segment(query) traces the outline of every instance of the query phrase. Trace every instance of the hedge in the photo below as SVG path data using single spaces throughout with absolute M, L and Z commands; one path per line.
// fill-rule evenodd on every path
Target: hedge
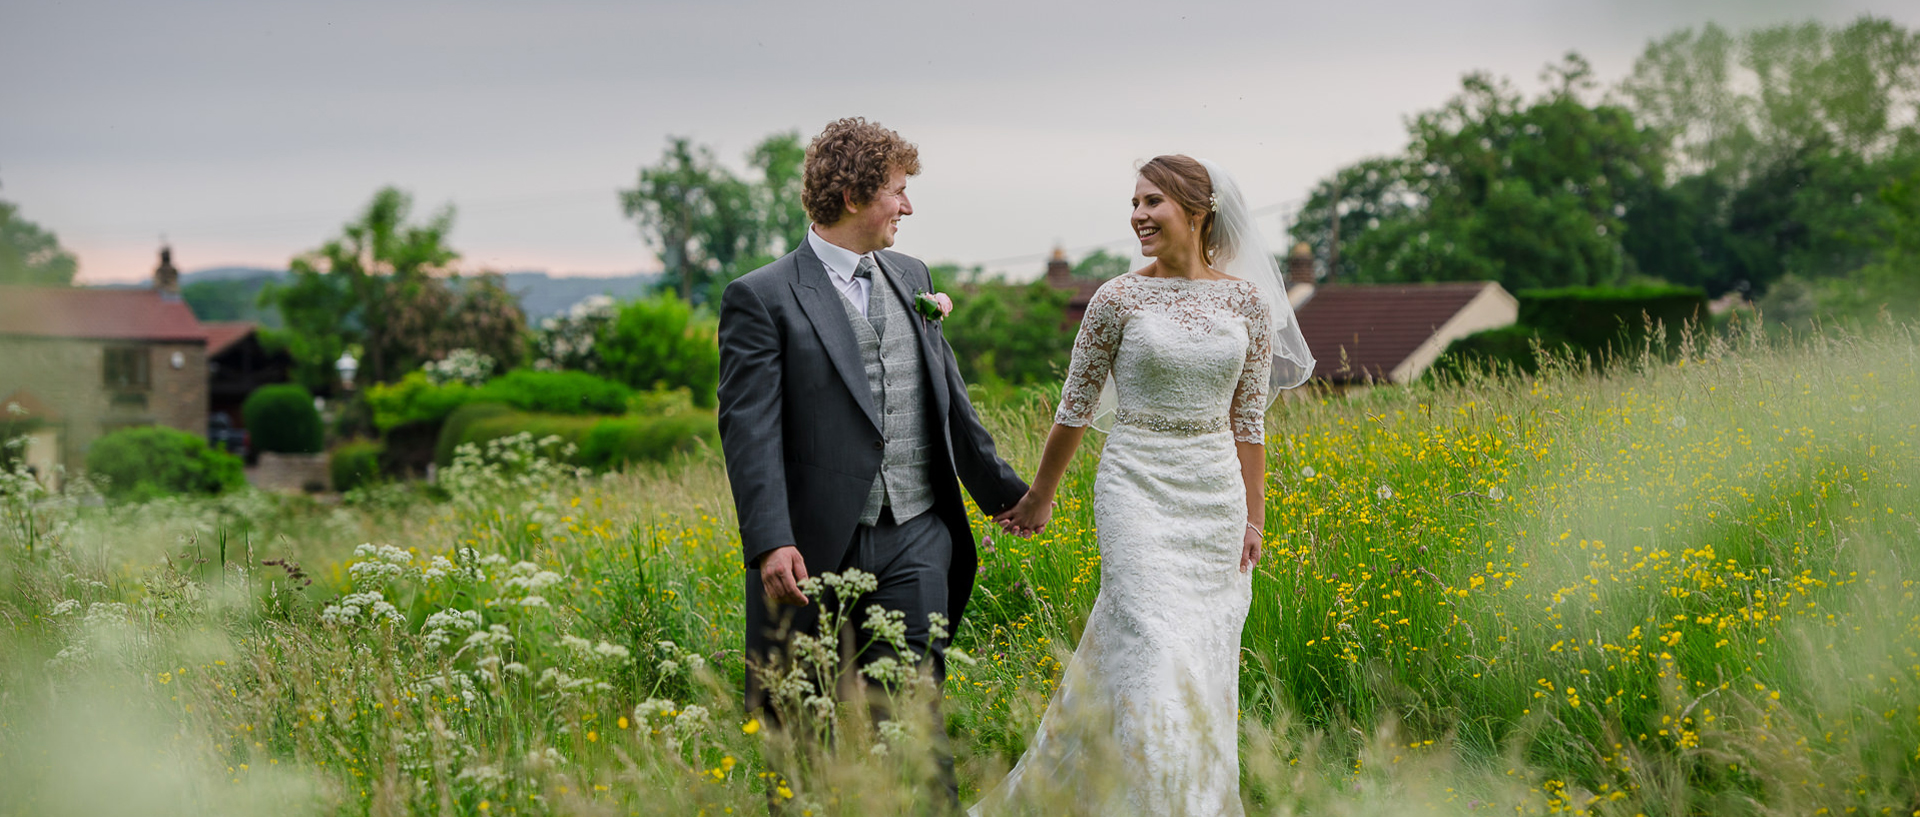
M 555 435 L 577 447 L 570 463 L 603 471 L 616 469 L 633 462 L 663 460 L 677 453 L 718 447 L 717 420 L 712 412 L 692 410 L 653 417 L 620 416 L 606 417 L 586 417 L 516 411 L 498 404 L 472 404 L 454 413 L 444 425 L 438 449 L 446 455 L 441 464 L 450 462 L 453 450 L 464 443 L 482 445 L 488 441 L 525 432 L 537 439 Z
M 249 395 L 241 408 L 253 449 L 265 452 L 304 454 L 322 452 L 324 444 L 324 429 L 312 395 L 303 386 L 288 383 L 262 386 Z
M 119 500 L 142 501 L 172 494 L 216 494 L 245 485 L 243 465 L 239 457 L 211 447 L 198 435 L 166 427 L 148 426 L 115 430 L 95 440 L 87 452 L 86 463 L 89 474 L 107 479 L 103 491 L 108 497 Z
M 1531 374 L 1537 371 L 1538 364 L 1533 354 L 1532 345 L 1540 333 L 1527 326 L 1516 324 L 1471 334 L 1452 341 L 1427 371 L 1430 375 L 1445 376 L 1459 376 L 1471 369 L 1499 371 L 1514 371 Z M 1543 344 L 1553 343 L 1557 338 L 1540 337 Z
M 507 404 L 522 411 L 533 412 L 582 415 L 587 414 L 618 414 L 625 411 L 633 390 L 619 383 L 579 371 L 538 371 L 527 369 L 517 369 L 488 382 L 477 390 L 474 399 Z
M 504 404 L 487 402 L 475 402 L 462 406 L 449 414 L 439 428 L 434 451 L 433 461 L 442 467 L 450 464 L 455 449 L 459 443 L 465 441 L 468 427 L 475 423 L 497 416 L 515 413 L 513 408 Z
M 331 453 L 329 459 L 330 476 L 334 490 L 341 493 L 379 481 L 382 476 L 381 462 L 385 448 L 381 442 L 369 440 L 354 440 L 336 447 Z
M 717 450 L 719 443 L 716 417 L 712 412 L 687 411 L 652 417 L 625 417 L 602 420 L 591 429 L 581 444 L 580 464 L 602 471 L 615 470 L 632 462 L 664 460 L 675 454 L 692 452 L 703 446 Z
M 435 386 L 422 371 L 410 373 L 394 384 L 375 385 L 367 390 L 367 401 L 373 412 L 375 427 L 383 432 L 405 425 L 441 423 L 461 407 L 473 403 L 496 403 L 531 412 L 566 414 L 616 414 L 625 412 L 633 391 L 619 383 L 582 372 L 517 369 L 476 388 L 458 382 Z
M 1570 356 L 1597 363 L 1611 355 L 1631 352 L 1647 338 L 1648 318 L 1667 329 L 1666 350 L 1676 349 L 1682 329 L 1691 321 L 1711 326 L 1705 291 L 1694 287 L 1645 286 L 1625 288 L 1577 288 L 1521 290 L 1516 296 L 1519 302 L 1517 324 L 1476 333 L 1453 341 L 1428 371 L 1437 376 L 1457 375 L 1471 368 L 1511 369 L 1530 374 L 1539 370 L 1531 348 L 1536 340 L 1544 347 L 1562 347 Z
M 1630 347 L 1645 338 L 1647 317 L 1666 327 L 1670 341 L 1676 341 L 1687 321 L 1705 321 L 1709 315 L 1707 295 L 1703 289 L 1692 287 L 1645 286 L 1622 288 L 1575 288 L 1523 290 L 1517 293 L 1519 325 L 1550 331 L 1578 348 L 1595 354 Z

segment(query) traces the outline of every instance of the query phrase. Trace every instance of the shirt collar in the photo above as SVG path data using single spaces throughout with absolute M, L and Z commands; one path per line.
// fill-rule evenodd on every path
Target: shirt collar
M 831 277 L 842 287 L 852 281 L 861 255 L 832 243 L 819 236 L 811 225 L 807 231 L 807 240 L 815 253 L 827 268 Z

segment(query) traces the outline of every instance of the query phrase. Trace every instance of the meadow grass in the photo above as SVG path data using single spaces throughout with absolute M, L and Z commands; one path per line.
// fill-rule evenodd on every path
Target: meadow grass
M 1920 805 L 1920 602 L 1916 602 L 1920 344 L 1892 327 L 1864 336 L 1814 336 L 1781 345 L 1750 334 L 1691 342 L 1672 360 L 1647 353 L 1596 372 L 1551 363 L 1538 377 L 1504 376 L 1280 401 L 1269 414 L 1268 554 L 1258 569 L 1242 654 L 1243 788 L 1251 813 L 1912 814 Z M 742 570 L 724 468 L 712 452 L 602 477 L 556 467 L 530 439 L 473 452 L 434 489 L 383 486 L 337 506 L 250 493 L 118 507 L 9 489 L 0 550 L 0 813 L 759 814 L 770 796 L 803 814 L 919 811 L 928 799 L 916 740 L 941 725 L 952 735 L 965 800 L 993 784 L 1025 746 L 1098 591 L 1101 561 L 1091 515 L 1097 439 L 1068 472 L 1053 525 L 1029 540 L 1000 536 L 976 517 L 983 558 L 978 588 L 955 642 L 978 662 L 956 666 L 943 691 L 945 723 L 876 730 L 850 705 L 831 746 L 768 729 L 739 710 Z M 1037 462 L 1054 395 L 1036 390 L 981 409 L 1005 456 L 1025 473 Z M 1065 785 L 1033 813 L 1081 813 L 1095 797 Z

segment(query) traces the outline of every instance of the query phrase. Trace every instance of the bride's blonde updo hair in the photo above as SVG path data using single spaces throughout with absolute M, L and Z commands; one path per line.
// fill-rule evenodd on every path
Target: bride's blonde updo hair
M 1235 249 L 1229 236 L 1216 230 L 1217 214 L 1214 207 L 1214 192 L 1210 174 L 1199 161 L 1182 154 L 1158 156 L 1140 166 L 1139 175 L 1155 185 L 1184 210 L 1201 218 L 1198 234 L 1206 263 L 1212 265 L 1233 258 Z

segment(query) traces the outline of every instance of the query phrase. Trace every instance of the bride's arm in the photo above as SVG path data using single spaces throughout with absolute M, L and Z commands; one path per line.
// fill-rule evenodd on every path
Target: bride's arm
M 1061 397 L 1036 476 L 1027 494 L 1011 509 L 994 517 L 1009 532 L 1025 535 L 1038 531 L 1050 520 L 1052 503 L 1059 484 L 1097 409 L 1102 389 L 1109 377 L 1122 331 L 1122 324 L 1116 302 L 1115 287 L 1120 278 L 1103 285 L 1090 300 L 1074 343 Z
M 1236 451 L 1240 465 L 1247 498 L 1247 525 L 1243 530 L 1243 552 L 1241 562 L 1241 572 L 1249 572 L 1260 560 L 1266 516 L 1264 504 L 1265 494 L 1265 445 L 1261 443 L 1236 442 Z
M 1013 508 L 995 518 L 1005 530 L 1023 535 L 1037 531 L 1050 521 L 1052 506 L 1059 484 L 1073 456 L 1085 435 L 1086 427 L 1056 424 L 1050 430 L 1035 479 L 1027 493 Z

